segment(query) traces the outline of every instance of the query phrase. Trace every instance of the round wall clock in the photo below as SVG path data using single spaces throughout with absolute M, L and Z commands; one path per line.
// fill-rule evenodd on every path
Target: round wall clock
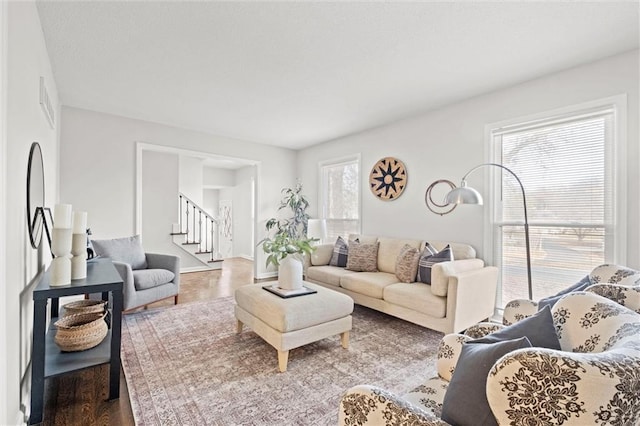
M 401 195 L 405 188 L 407 183 L 407 174 L 405 166 L 402 161 L 392 157 L 385 157 L 377 162 L 372 168 L 369 179 L 370 188 L 373 194 L 378 198 L 384 200 L 395 200 Z

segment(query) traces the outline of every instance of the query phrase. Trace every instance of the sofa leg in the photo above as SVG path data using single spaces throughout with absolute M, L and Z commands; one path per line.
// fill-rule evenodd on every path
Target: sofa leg
M 174 298 L 174 304 L 177 305 L 178 303 L 178 295 L 175 295 Z
M 239 320 L 237 320 L 237 324 L 236 331 L 238 334 L 242 333 L 243 327 L 243 323 Z
M 341 344 L 344 349 L 348 349 L 349 347 L 349 338 L 350 332 L 348 331 L 341 333 Z
M 289 351 L 284 351 L 278 350 L 278 357 L 279 371 L 282 372 L 286 372 L 287 368 Z

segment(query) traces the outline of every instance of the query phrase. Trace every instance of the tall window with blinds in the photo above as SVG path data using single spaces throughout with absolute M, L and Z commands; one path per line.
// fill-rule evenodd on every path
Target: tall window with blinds
M 552 295 L 581 279 L 594 267 L 612 259 L 615 233 L 614 125 L 615 112 L 611 107 L 593 111 L 576 113 L 570 116 L 514 125 L 492 131 L 494 160 L 513 170 L 521 180 L 526 192 L 529 220 L 533 285 L 533 296 L 535 300 Z M 493 178 L 494 185 L 493 216 L 494 253 L 501 270 L 501 306 L 514 299 L 527 297 L 526 254 L 523 221 L 522 196 L 519 186 L 509 174 L 497 172 Z
M 324 163 L 320 165 L 322 218 L 326 219 L 327 227 L 327 237 L 325 242 L 334 242 L 339 235 L 345 237 L 349 234 L 360 232 L 360 192 L 359 157 L 353 157 Z

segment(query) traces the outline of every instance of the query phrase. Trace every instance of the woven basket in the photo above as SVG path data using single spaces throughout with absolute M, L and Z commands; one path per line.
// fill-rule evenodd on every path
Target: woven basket
M 63 352 L 70 352 L 86 350 L 95 347 L 104 339 L 107 334 L 108 330 L 107 324 L 104 320 L 106 313 L 97 313 L 75 314 L 66 316 L 56 321 L 55 325 L 57 329 L 54 340 Z
M 91 313 L 103 313 L 105 310 L 106 301 L 90 300 L 81 300 L 72 302 L 63 305 L 64 311 L 64 316 L 76 314 Z

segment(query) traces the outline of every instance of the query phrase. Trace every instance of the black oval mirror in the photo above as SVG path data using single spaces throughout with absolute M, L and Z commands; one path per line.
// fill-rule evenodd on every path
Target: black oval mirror
M 45 198 L 43 159 L 40 146 L 36 141 L 31 146 L 28 163 L 27 176 L 27 213 L 29 234 L 32 247 L 36 249 L 40 246 L 42 235 L 44 216 L 43 210 Z

